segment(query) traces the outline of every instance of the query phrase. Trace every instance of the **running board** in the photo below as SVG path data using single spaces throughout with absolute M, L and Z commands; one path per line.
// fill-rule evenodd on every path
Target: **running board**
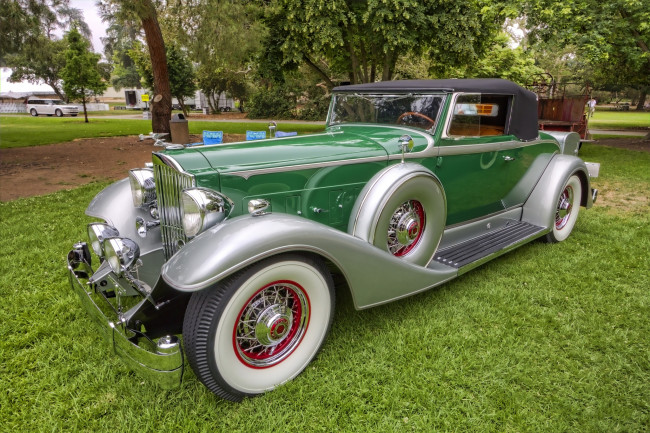
M 512 220 L 503 227 L 480 236 L 443 249 L 436 252 L 434 260 L 440 263 L 459 269 L 459 275 L 519 246 L 545 234 L 548 230 L 542 227 L 519 221 Z

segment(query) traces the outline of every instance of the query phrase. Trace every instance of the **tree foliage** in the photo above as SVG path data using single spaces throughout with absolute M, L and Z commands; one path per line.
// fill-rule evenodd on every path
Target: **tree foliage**
M 101 38 L 104 46 L 104 54 L 106 58 L 110 60 L 113 66 L 111 83 L 116 90 L 124 88 L 141 88 L 141 77 L 138 73 L 134 61 L 128 54 L 129 50 L 133 49 L 136 42 L 141 39 L 141 23 L 136 15 L 121 14 L 115 4 L 107 3 L 99 3 L 99 8 L 103 21 L 107 22 L 106 37 Z
M 282 63 L 305 63 L 318 70 L 316 59 L 325 58 L 335 73 L 342 74 L 352 83 L 371 82 L 380 77 L 383 81 L 392 79 L 399 59 L 410 54 L 428 56 L 434 64 L 443 63 L 452 67 L 470 63 L 478 59 L 489 45 L 500 27 L 505 16 L 505 8 L 499 3 L 491 3 L 481 0 L 431 0 L 426 2 L 414 0 L 273 0 L 270 5 L 267 21 L 276 28 L 279 36 L 276 40 L 281 40 Z M 330 80 L 326 80 L 329 86 L 334 85 Z
M 166 55 L 166 59 L 169 75 L 169 83 L 172 96 L 178 100 L 185 114 L 187 114 L 187 109 L 184 103 L 184 98 L 192 97 L 196 89 L 195 80 L 195 75 L 193 67 L 186 54 L 178 47 L 174 44 L 167 45 Z M 145 47 L 141 43 L 135 42 L 133 49 L 129 50 L 129 55 L 133 60 L 139 76 L 141 76 L 144 85 L 148 88 L 153 88 L 155 84 L 152 67 L 149 56 Z
M 7 63 L 12 67 L 12 72 L 9 78 L 9 82 L 18 82 L 25 81 L 34 84 L 44 83 L 52 88 L 59 98 L 66 99 L 62 87 L 60 75 L 66 61 L 65 54 L 65 50 L 68 43 L 64 40 L 51 40 L 44 35 L 40 35 L 23 45 L 21 52 L 7 56 Z
M 514 48 L 510 46 L 510 37 L 503 32 L 495 38 L 488 50 L 490 55 L 483 56 L 475 62 L 467 63 L 457 67 L 450 67 L 445 64 L 432 65 L 430 71 L 434 76 L 441 77 L 470 78 L 503 78 L 524 85 L 528 84 L 531 76 L 545 71 L 535 64 L 535 59 L 529 51 L 520 46 Z
M 69 0 L 5 0 L 0 3 L 0 65 L 12 68 L 11 82 L 27 81 L 33 84 L 45 83 L 51 87 L 60 98 L 64 100 L 64 95 L 61 87 L 60 72 L 65 64 L 65 57 L 63 53 L 67 43 L 56 36 L 58 31 L 65 31 L 74 26 L 86 37 L 90 37 L 90 29 L 84 21 L 82 12 L 78 9 L 70 7 Z
M 89 42 L 73 27 L 66 35 L 68 46 L 65 52 L 66 63 L 61 72 L 61 77 L 63 80 L 63 88 L 68 98 L 72 100 L 81 100 L 84 110 L 85 122 L 88 123 L 86 104 L 90 97 L 102 93 L 107 87 L 106 83 L 103 81 L 99 66 L 100 55 L 96 54 L 91 51 Z
M 575 51 L 575 55 L 583 58 L 592 70 L 591 76 L 595 85 L 599 87 L 624 84 L 635 86 L 645 95 L 650 87 L 650 3 L 645 0 L 611 0 L 606 2 L 598 0 L 573 0 L 569 2 L 562 0 L 529 0 L 526 4 L 527 23 L 532 40 L 562 47 L 572 47 Z
M 197 72 L 198 85 L 203 90 L 212 111 L 219 111 L 218 98 L 224 92 L 239 100 L 241 108 L 248 97 L 250 76 L 253 69 L 253 60 L 261 45 L 261 40 L 265 34 L 265 28 L 260 20 L 262 8 L 253 2 L 242 0 L 232 0 L 227 2 L 216 0 L 196 0 L 202 11 L 196 18 L 197 22 L 196 30 L 191 36 L 191 51 L 194 59 L 199 65 Z

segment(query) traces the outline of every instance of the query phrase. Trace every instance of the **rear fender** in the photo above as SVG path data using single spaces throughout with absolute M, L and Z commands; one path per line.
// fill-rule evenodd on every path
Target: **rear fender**
M 316 254 L 332 262 L 343 274 L 351 291 L 356 309 L 361 309 L 384 303 L 419 292 L 448 280 L 457 275 L 456 269 L 442 265 L 431 265 L 427 268 L 411 264 L 373 246 L 365 241 L 343 232 L 301 217 L 278 213 L 254 217 L 246 215 L 229 220 L 203 233 L 186 245 L 162 267 L 162 276 L 169 285 L 182 292 L 195 292 L 210 287 L 232 274 L 264 258 L 287 252 L 304 252 Z
M 549 229 L 553 227 L 557 201 L 562 189 L 570 176 L 575 174 L 580 178 L 582 187 L 582 198 L 581 205 L 587 208 L 592 207 L 592 198 L 588 172 L 586 165 L 580 158 L 568 155 L 559 154 L 554 156 L 541 177 L 523 207 L 522 220 Z

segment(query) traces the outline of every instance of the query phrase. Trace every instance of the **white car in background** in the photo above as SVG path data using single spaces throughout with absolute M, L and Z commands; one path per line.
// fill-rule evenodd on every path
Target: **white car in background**
M 39 115 L 56 115 L 57 117 L 61 117 L 65 115 L 77 116 L 79 111 L 78 107 L 75 105 L 69 105 L 60 100 L 44 99 L 29 99 L 26 104 L 27 111 L 33 116 L 35 117 Z

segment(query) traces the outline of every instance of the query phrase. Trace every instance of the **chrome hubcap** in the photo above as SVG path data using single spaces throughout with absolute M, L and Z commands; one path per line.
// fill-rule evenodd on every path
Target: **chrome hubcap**
M 243 307 L 233 333 L 233 344 L 238 357 L 243 363 L 249 366 L 259 368 L 269 367 L 282 361 L 298 346 L 308 326 L 310 311 L 308 298 L 301 286 L 294 282 L 286 281 L 278 281 L 265 286 L 254 294 Z
M 558 231 L 565 227 L 570 217 L 572 209 L 573 203 L 574 194 L 572 186 L 567 186 L 559 198 L 556 213 L 555 222 L 555 226 Z
M 389 223 L 387 241 L 388 250 L 395 256 L 403 256 L 409 253 L 419 242 L 423 233 L 425 224 L 425 217 L 424 210 L 420 202 L 415 200 L 406 201 L 396 209 Z
M 274 346 L 280 344 L 288 334 L 291 328 L 292 320 L 293 322 L 291 311 L 284 305 L 278 305 L 276 304 L 269 307 L 261 313 L 257 319 L 257 323 L 255 327 L 255 336 L 260 343 L 266 346 Z

